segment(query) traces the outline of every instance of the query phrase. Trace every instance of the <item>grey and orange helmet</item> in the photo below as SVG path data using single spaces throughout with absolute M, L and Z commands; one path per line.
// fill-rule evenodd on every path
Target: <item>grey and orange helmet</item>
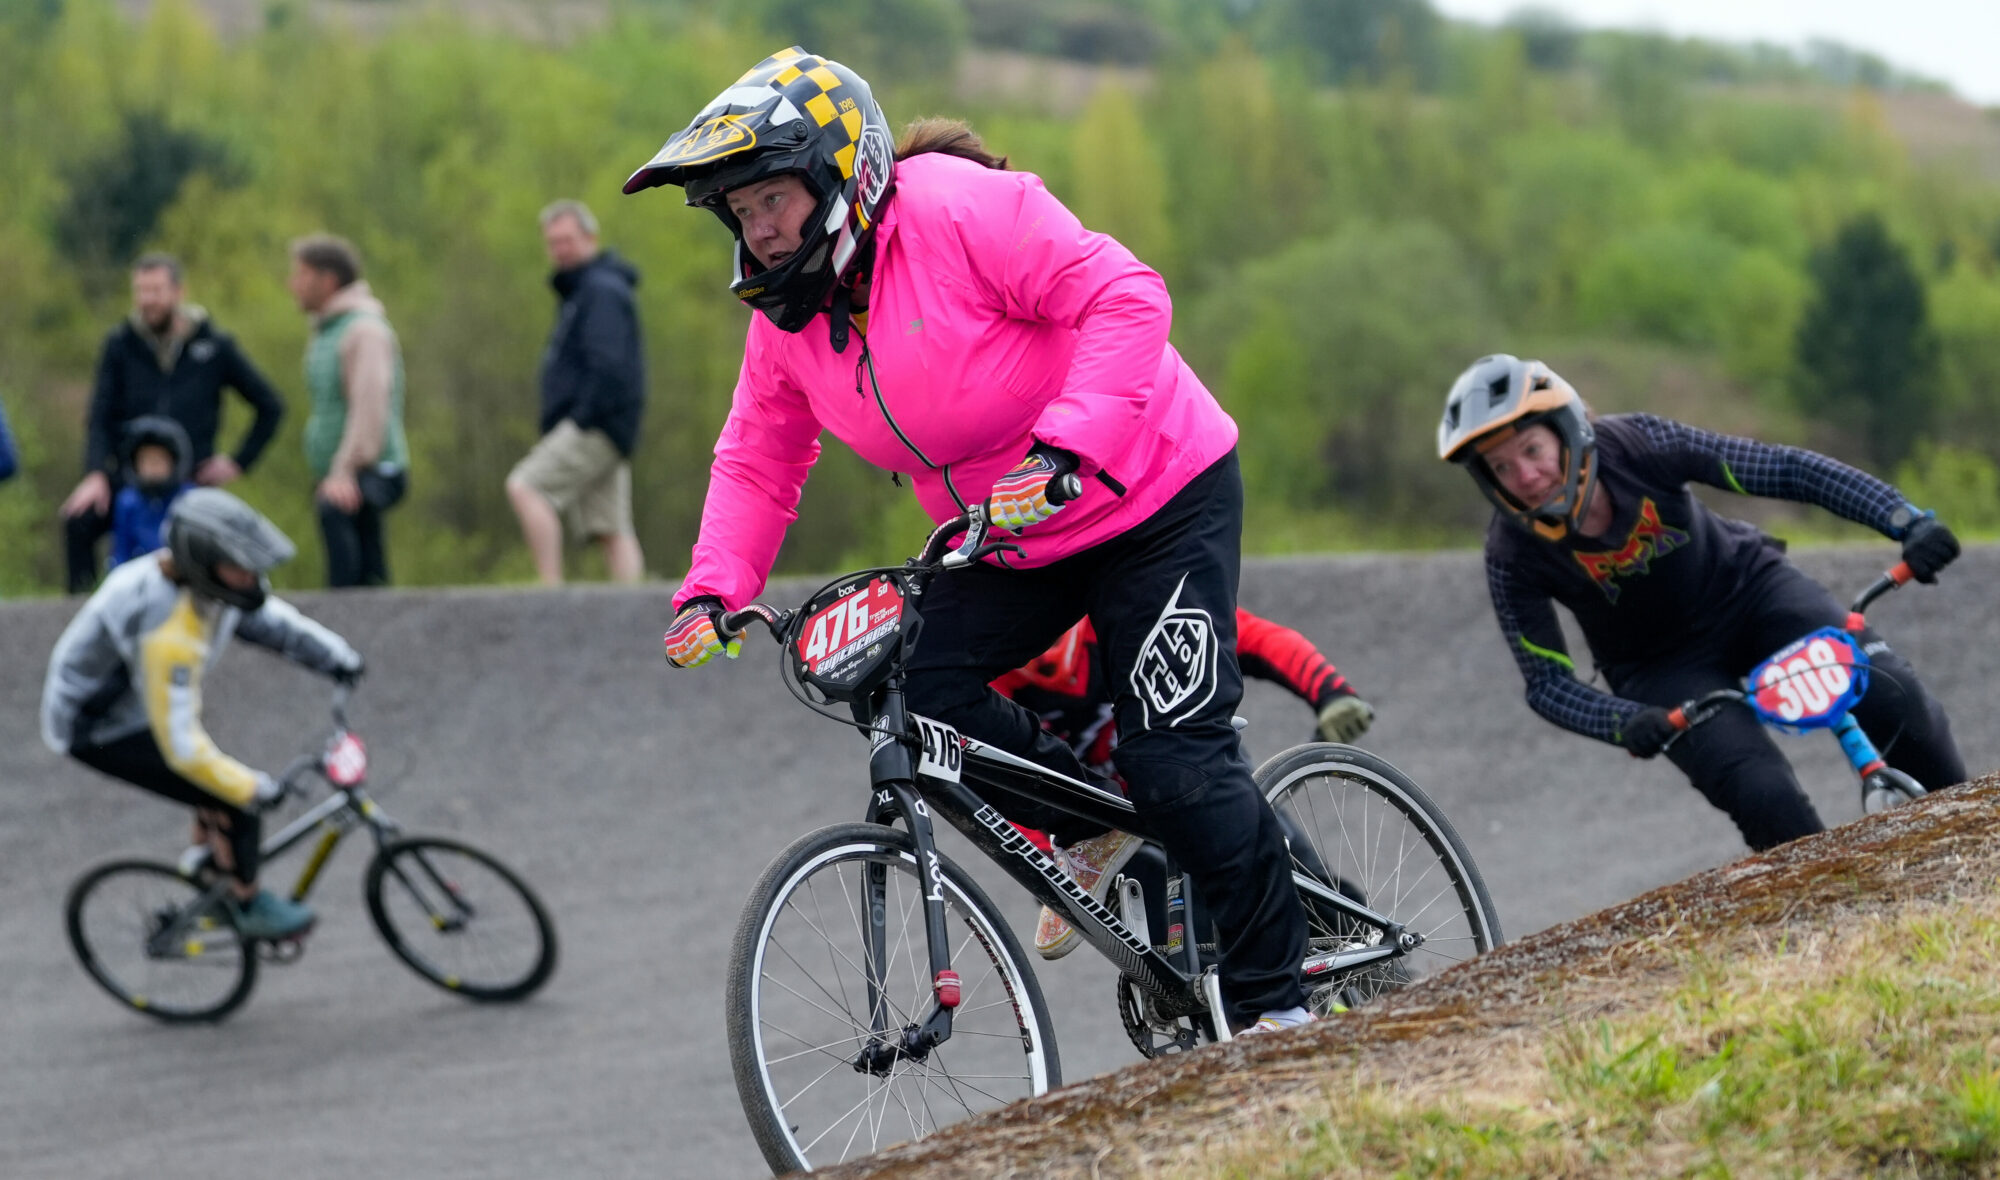
M 894 148 L 891 130 L 866 81 L 847 67 L 794 46 L 764 59 L 716 97 L 623 185 L 627 195 L 669 183 L 684 188 L 687 205 L 711 209 L 736 237 L 732 292 L 788 332 L 799 332 L 823 309 L 834 288 L 862 259 L 893 186 Z M 774 268 L 763 267 L 744 245 L 740 221 L 728 210 L 728 191 L 784 174 L 797 174 L 818 202 L 797 251 Z
M 1542 362 L 1499 353 L 1481 358 L 1460 374 L 1451 388 L 1438 430 L 1439 458 L 1465 467 L 1483 493 L 1504 516 L 1547 540 L 1560 540 L 1579 525 L 1596 479 L 1595 439 L 1586 404 L 1572 387 Z M 1527 505 L 1516 499 L 1495 481 L 1483 455 L 1501 443 L 1534 425 L 1545 425 L 1554 432 L 1561 446 L 1564 477 L 1560 491 L 1539 505 Z

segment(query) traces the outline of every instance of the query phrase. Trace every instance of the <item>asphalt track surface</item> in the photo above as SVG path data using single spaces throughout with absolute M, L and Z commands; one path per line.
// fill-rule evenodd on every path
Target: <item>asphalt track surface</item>
M 414 830 L 457 834 L 501 855 L 538 887 L 561 929 L 563 963 L 542 994 L 521 1006 L 477 1007 L 429 987 L 391 958 L 369 924 L 359 891 L 366 841 L 343 847 L 314 896 L 322 915 L 302 963 L 264 972 L 248 1005 L 220 1027 L 165 1028 L 114 1005 L 73 963 L 60 924 L 65 888 L 86 866 L 122 854 L 171 858 L 186 837 L 180 811 L 51 756 L 37 739 L 36 706 L 47 653 L 72 609 L 66 602 L 0 604 L 0 1157 L 4 1177 L 413 1176 L 751 1177 L 764 1171 L 736 1101 L 721 1019 L 726 956 L 743 897 L 767 860 L 809 827 L 859 818 L 865 800 L 863 748 L 854 734 L 806 715 L 781 688 L 769 643 L 755 643 L 738 662 L 676 674 L 658 656 L 667 592 L 636 590 L 386 592 L 298 596 L 298 604 L 355 640 L 372 665 L 353 718 L 373 749 L 381 802 Z M 1366 745 L 1403 767 L 1441 802 L 1471 846 L 1511 934 L 1527 933 L 1740 855 L 1737 833 L 1671 770 L 1565 734 L 1531 716 L 1493 623 L 1475 555 L 1253 561 L 1245 572 L 1244 605 L 1296 626 L 1323 645 L 1381 712 Z M 1999 548 L 1970 552 L 1937 588 L 1908 587 L 1870 613 L 1945 702 L 1973 773 L 2000 767 L 2000 727 L 1988 702 L 2000 657 Z M 241 647 L 214 675 L 206 712 L 223 748 L 272 767 L 315 742 L 324 724 L 324 682 Z M 1042 969 L 1068 1081 L 1136 1061 L 1114 1018 L 1111 968 L 1086 951 Z M 1858 816 L 1858 793 L 1830 737 L 1783 738 L 1828 823 Z M 1259 760 L 1306 736 L 1308 713 L 1278 690 L 1255 685 L 1246 703 L 1252 756 Z M 1888 544 L 1802 554 L 1798 563 L 1846 595 L 1894 557 Z M 1033 913 L 1020 894 L 998 889 L 1027 940 Z M 781 603 L 804 592 L 788 581 L 767 596 Z

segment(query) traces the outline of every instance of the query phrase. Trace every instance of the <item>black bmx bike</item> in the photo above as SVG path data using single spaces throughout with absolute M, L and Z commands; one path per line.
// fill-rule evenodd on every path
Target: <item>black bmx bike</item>
M 825 585 L 796 611 L 755 604 L 723 617 L 721 630 L 732 639 L 759 622 L 779 641 L 786 685 L 806 706 L 869 735 L 869 798 L 863 822 L 827 827 L 799 838 L 772 862 L 752 891 L 735 935 L 727 987 L 727 1031 L 739 1097 L 760 1149 L 776 1174 L 826 1165 L 929 1134 L 964 1117 L 1045 1091 L 1062 1083 L 1053 1026 L 1033 969 L 1000 910 L 976 881 L 935 847 L 933 821 L 941 817 L 1118 968 L 1117 1012 L 1136 1049 L 1147 1058 L 1231 1038 L 1200 897 L 1118 790 L 1060 775 L 916 713 L 905 697 L 905 663 L 921 626 L 920 601 L 931 579 L 1009 546 L 991 539 L 982 509 L 940 527 L 904 566 L 863 569 Z M 1476 866 L 1449 822 L 1419 787 L 1385 761 L 1351 746 L 1309 743 L 1274 757 L 1257 771 L 1257 782 L 1287 830 L 1296 884 L 1310 920 L 1310 946 L 1298 970 L 1320 1015 L 1347 1009 L 1489 949 L 1503 940 L 1499 921 Z M 1083 890 L 987 800 L 1026 799 L 1149 839 L 1101 902 Z
M 325 781 L 329 793 L 264 843 L 261 854 L 266 864 L 318 832 L 318 838 L 289 895 L 303 901 L 346 832 L 361 825 L 374 837 L 375 851 L 363 878 L 369 916 L 392 952 L 418 975 L 453 994 L 475 1001 L 512 1001 L 531 995 L 547 981 L 558 962 L 555 928 L 539 897 L 518 875 L 491 855 L 453 838 L 408 835 L 366 791 L 367 748 L 347 726 L 345 708 L 351 690 L 343 685 L 333 692 L 333 731 L 316 751 L 293 760 L 279 779 L 286 794 L 303 793 L 310 777 Z M 303 955 L 305 939 L 263 940 L 239 934 L 228 899 L 232 879 L 199 855 L 180 865 L 133 859 L 111 861 L 90 869 L 71 886 L 65 908 L 68 941 L 86 973 L 114 998 L 140 1013 L 170 1023 L 220 1021 L 246 1001 L 255 985 L 260 963 L 289 964 Z

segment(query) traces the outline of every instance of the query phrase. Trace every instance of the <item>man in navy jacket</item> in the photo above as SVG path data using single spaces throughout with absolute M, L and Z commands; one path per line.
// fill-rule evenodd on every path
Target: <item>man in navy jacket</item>
M 643 556 L 631 522 L 630 461 L 646 396 L 643 352 L 634 294 L 640 275 L 628 262 L 599 247 L 597 221 L 583 203 L 565 200 L 550 205 L 540 216 L 544 242 L 555 271 L 550 280 L 560 300 L 559 316 L 540 364 L 542 438 L 507 477 L 506 488 L 543 584 L 558 585 L 563 581 L 563 530 L 599 541 L 613 580 L 636 583 L 643 574 Z

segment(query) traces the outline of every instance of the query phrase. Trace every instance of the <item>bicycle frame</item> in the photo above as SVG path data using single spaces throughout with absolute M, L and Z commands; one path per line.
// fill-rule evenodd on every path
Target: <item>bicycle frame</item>
M 344 708 L 352 690 L 343 685 L 335 690 L 332 708 L 334 726 L 318 753 L 304 754 L 293 760 L 278 777 L 283 793 L 303 792 L 305 780 L 316 775 L 328 788 L 329 794 L 264 841 L 260 848 L 260 860 L 269 863 L 299 844 L 317 829 L 325 828 L 288 894 L 294 903 L 306 899 L 341 840 L 358 822 L 368 825 L 378 850 L 402 833 L 404 827 L 380 807 L 365 790 L 365 764 L 353 783 L 337 783 L 329 765 L 339 744 L 350 736 Z M 457 922 L 463 915 L 440 914 L 430 904 L 428 895 L 415 889 L 403 875 L 402 866 L 391 863 L 390 870 L 428 912 L 433 922 L 443 927 Z M 225 879 L 218 879 L 203 894 L 198 905 L 189 908 L 184 920 L 193 920 L 229 886 Z M 155 940 L 177 938 L 182 924 L 178 921 L 155 935 Z M 465 906 L 438 880 L 443 896 L 452 898 L 454 906 Z M 424 868 L 435 876 L 435 870 L 425 863 Z
M 959 977 L 951 968 L 941 865 L 931 818 L 939 814 L 1035 898 L 1069 921 L 1084 938 L 1150 997 L 1162 1019 L 1206 1016 L 1215 1040 L 1231 1040 L 1215 968 L 1201 963 L 1197 936 L 1191 931 L 1165 954 L 1154 946 L 1150 935 L 1079 887 L 1074 878 L 1025 838 L 996 806 L 958 780 L 921 769 L 925 740 L 905 700 L 906 675 L 900 655 L 885 683 L 869 695 L 859 715 L 871 735 L 869 823 L 903 822 L 915 845 L 919 874 L 928 883 L 923 895 L 933 1008 L 920 1024 L 898 1031 L 888 1027 L 887 1003 L 873 981 L 885 977 L 885 918 L 878 906 L 870 905 L 869 951 L 873 970 L 867 998 L 875 1037 L 857 1064 L 874 1071 L 887 1070 L 899 1056 L 921 1059 L 951 1035 L 951 1013 L 960 1000 Z M 991 792 L 1059 809 L 1097 824 L 1152 839 L 1136 809 L 1121 795 L 1065 776 L 925 718 L 934 739 L 955 742 L 962 759 L 961 774 Z M 1373 945 L 1310 956 L 1302 965 L 1302 974 L 1311 979 L 1409 953 L 1422 944 L 1421 936 L 1297 869 L 1293 878 L 1300 891 L 1382 933 Z M 968 525 L 967 543 L 942 558 L 919 562 L 932 573 L 970 563 L 985 550 L 983 517 L 969 516 L 941 527 L 923 549 L 925 559 L 958 524 Z M 804 614 L 756 605 L 726 616 L 722 630 L 737 635 L 753 621 L 763 622 L 783 646 Z M 1193 913 L 1192 883 L 1180 874 L 1188 913 Z M 869 887 L 880 888 L 886 869 L 873 869 Z M 913 580 L 912 597 L 921 596 L 925 583 Z M 1131 918 L 1144 927 L 1144 907 Z

